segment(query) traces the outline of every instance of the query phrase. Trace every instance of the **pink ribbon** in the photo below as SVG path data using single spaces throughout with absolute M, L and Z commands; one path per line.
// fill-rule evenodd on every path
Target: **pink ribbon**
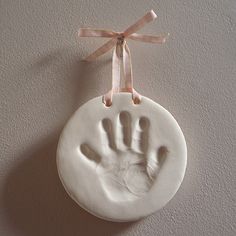
M 125 39 L 126 38 L 138 41 L 152 43 L 164 43 L 166 40 L 166 38 L 169 34 L 166 36 L 153 36 L 134 33 L 144 27 L 148 23 L 154 20 L 157 16 L 152 9 L 141 18 L 132 25 L 122 32 L 117 32 L 109 30 L 100 29 L 84 28 L 80 28 L 78 33 L 79 37 L 102 37 L 111 38 L 110 40 L 100 47 L 86 58 L 84 59 L 87 61 L 91 61 L 104 54 L 110 50 L 114 47 L 113 55 L 112 60 L 112 89 L 108 93 L 103 96 L 103 101 L 106 106 L 110 106 L 112 103 L 112 97 L 113 93 L 126 92 L 132 93 L 132 98 L 135 104 L 140 103 L 141 99 L 141 95 L 137 93 L 133 87 L 133 79 L 131 59 L 131 54 Z M 121 79 L 120 72 L 120 68 L 123 62 L 123 72 L 125 84 L 125 88 L 120 88 Z

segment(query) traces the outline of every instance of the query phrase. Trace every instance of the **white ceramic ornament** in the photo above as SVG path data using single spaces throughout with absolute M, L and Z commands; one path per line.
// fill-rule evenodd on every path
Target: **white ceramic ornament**
M 156 17 L 155 12 L 151 11 L 121 34 L 113 32 L 109 37 L 116 38 L 113 56 L 113 88 L 108 94 L 90 100 L 77 110 L 64 128 L 59 141 L 57 153 L 57 162 L 58 172 L 62 183 L 69 195 L 83 208 L 95 216 L 112 221 L 130 221 L 137 220 L 153 213 L 164 206 L 176 193 L 183 179 L 187 161 L 187 150 L 185 141 L 182 131 L 173 116 L 163 107 L 151 100 L 138 94 L 133 88 L 133 84 L 129 50 L 124 40 L 125 37 L 142 39 L 150 42 L 150 37 L 160 41 L 160 36 L 150 36 L 140 35 L 133 33 L 143 25 Z M 80 36 L 93 36 L 104 35 L 104 30 L 81 29 Z M 119 64 L 123 61 L 125 87 L 121 93 L 120 85 Z M 93 59 L 111 49 L 105 43 L 105 51 L 103 46 L 88 58 Z M 106 30 L 106 37 L 110 34 Z M 164 36 L 161 41 L 164 42 Z

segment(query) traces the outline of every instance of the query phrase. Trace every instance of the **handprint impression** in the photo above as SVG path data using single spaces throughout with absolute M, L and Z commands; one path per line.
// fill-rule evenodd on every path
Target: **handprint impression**
M 146 117 L 142 117 L 137 121 L 133 132 L 131 132 L 131 117 L 129 113 L 123 110 L 119 115 L 115 126 L 115 133 L 113 127 L 111 120 L 106 118 L 102 120 L 100 126 L 102 146 L 102 153 L 100 154 L 89 145 L 85 143 L 80 146 L 80 149 L 84 157 L 94 165 L 101 182 L 103 188 L 108 197 L 113 201 L 119 202 L 124 201 L 131 201 L 139 198 L 145 195 L 151 188 L 157 176 L 162 165 L 167 157 L 168 151 L 165 146 L 161 146 L 155 150 L 149 150 L 148 145 L 149 130 L 150 122 Z

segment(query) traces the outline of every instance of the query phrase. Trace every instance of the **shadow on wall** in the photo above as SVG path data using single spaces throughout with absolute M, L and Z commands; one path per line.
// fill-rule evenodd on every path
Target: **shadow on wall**
M 7 221 L 10 227 L 16 229 L 17 235 L 32 236 L 51 236 L 55 235 L 59 236 L 78 235 L 115 235 L 129 227 L 133 223 L 115 223 L 104 221 L 93 216 L 82 209 L 66 194 L 59 179 L 56 167 L 56 149 L 60 131 L 56 131 L 48 137 L 45 137 L 42 141 L 29 148 L 20 156 L 16 158 L 22 161 L 15 166 L 8 174 L 5 185 L 4 194 L 2 198 Z M 91 69 L 89 65 L 80 64 L 79 66 L 77 61 L 73 66 L 75 67 L 70 81 L 79 95 L 75 98 L 80 103 L 86 96 L 86 90 L 96 78 L 95 73 L 97 73 L 96 68 Z M 47 57 L 36 65 L 36 69 L 50 65 L 50 61 L 55 59 L 53 55 Z M 64 78 L 65 82 L 69 78 Z
M 66 193 L 61 184 L 57 173 L 55 156 L 57 143 L 57 138 L 51 137 L 43 141 L 40 149 L 34 149 L 34 153 L 28 156 L 24 154 L 21 158 L 23 161 L 9 173 L 5 188 L 4 203 L 7 216 L 11 227 L 19 229 L 22 235 L 31 236 L 42 235 L 47 236 L 58 235 L 56 236 L 81 235 L 114 235 L 119 232 L 126 229 L 131 223 L 118 223 L 106 222 L 91 215 L 79 207 Z

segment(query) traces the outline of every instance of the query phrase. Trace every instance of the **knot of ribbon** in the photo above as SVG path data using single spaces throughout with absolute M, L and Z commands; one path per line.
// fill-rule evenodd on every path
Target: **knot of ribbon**
M 139 34 L 134 33 L 143 27 L 148 23 L 154 20 L 157 16 L 153 10 L 151 10 L 124 31 L 122 32 L 117 32 L 110 30 L 100 29 L 84 28 L 80 28 L 78 33 L 79 37 L 101 37 L 112 38 L 104 44 L 91 54 L 84 59 L 87 61 L 91 61 L 104 54 L 110 50 L 114 47 L 112 59 L 112 89 L 108 93 L 103 96 L 103 102 L 106 106 L 110 106 L 112 103 L 112 99 L 113 93 L 126 92 L 132 93 L 132 98 L 135 104 L 140 103 L 141 99 L 141 94 L 137 93 L 133 86 L 133 76 L 132 71 L 131 56 L 130 51 L 125 39 L 130 39 L 143 42 L 152 43 L 158 43 L 160 44 L 165 42 L 166 38 L 169 34 L 162 36 L 156 36 Z M 121 80 L 121 74 L 120 68 L 123 63 L 123 74 L 125 83 L 124 88 L 120 88 Z

